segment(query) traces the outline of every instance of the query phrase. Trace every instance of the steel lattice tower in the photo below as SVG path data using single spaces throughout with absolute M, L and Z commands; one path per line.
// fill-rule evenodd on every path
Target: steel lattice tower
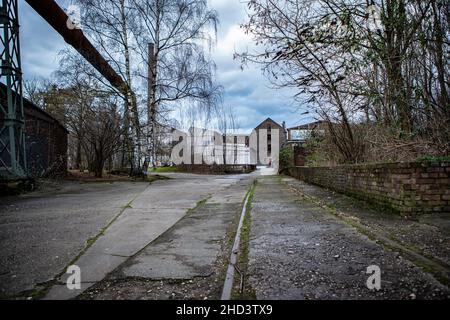
M 0 104 L 0 180 L 20 179 L 26 177 L 25 131 L 25 126 L 22 93 L 22 77 L 20 55 L 18 9 L 18 0 L 1 0 L 0 15 L 0 36 L 2 45 L 0 58 L 1 64 L 1 68 L 0 81 L 6 85 L 6 92 L 2 92 L 2 98 Z

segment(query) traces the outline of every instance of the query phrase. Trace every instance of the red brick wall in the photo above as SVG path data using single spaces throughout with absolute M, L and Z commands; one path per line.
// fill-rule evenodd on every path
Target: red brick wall
M 407 163 L 393 163 L 350 165 L 331 167 L 293 167 L 288 170 L 290 175 L 307 182 L 325 187 L 338 192 L 343 193 L 380 205 L 390 208 L 404 215 L 413 215 L 431 212 L 450 212 L 450 162 L 411 162 Z

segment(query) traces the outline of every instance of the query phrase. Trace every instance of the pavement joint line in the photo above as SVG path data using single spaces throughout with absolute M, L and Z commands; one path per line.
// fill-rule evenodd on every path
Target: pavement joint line
M 24 290 L 15 294 L 10 297 L 17 297 L 32 296 L 36 299 L 45 298 L 53 287 L 59 285 L 65 285 L 64 277 L 68 266 L 76 262 L 90 250 L 90 248 L 96 244 L 101 236 L 105 235 L 113 224 L 120 218 L 127 208 L 128 209 L 133 208 L 135 200 L 143 193 L 151 187 L 150 182 L 140 191 L 136 190 L 135 195 L 131 194 L 132 199 L 125 204 L 115 206 L 112 210 L 116 211 L 116 215 L 110 218 L 103 227 L 98 228 L 96 234 L 81 243 L 81 248 L 76 254 L 72 255 L 73 259 L 62 268 L 61 268 L 59 272 L 56 269 L 54 275 L 51 275 L 47 281 L 38 282 L 30 289 Z M 223 192 L 227 188 L 236 186 L 238 181 L 240 180 L 232 179 L 230 185 L 203 195 L 203 197 L 207 196 L 206 199 L 201 199 L 204 201 L 208 200 L 213 195 Z M 189 216 L 190 211 L 196 208 L 185 206 L 187 207 L 180 208 L 185 212 L 183 217 Z M 133 256 L 130 255 L 122 258 L 130 258 Z M 164 182 L 161 181 L 160 186 L 164 186 Z M 110 256 L 114 256 L 114 254 L 109 253 Z M 198 205 L 200 201 L 196 203 Z M 195 201 L 196 199 L 191 199 Z M 106 277 L 110 274 L 108 273 Z
M 120 269 L 120 267 L 129 260 L 137 256 L 161 237 L 171 230 L 176 227 L 177 223 L 184 218 L 189 218 L 190 214 L 199 208 L 207 204 L 207 201 L 212 198 L 215 194 L 219 193 L 228 188 L 236 184 L 235 182 L 228 186 L 221 189 L 213 193 L 208 193 L 204 198 L 197 201 L 194 207 L 186 208 L 185 214 L 179 219 L 170 227 L 154 239 L 132 255 L 130 256 L 126 256 L 127 260 L 118 265 L 115 269 L 106 274 L 104 278 L 105 279 L 112 273 L 116 270 Z M 128 203 L 129 205 L 139 194 L 133 200 Z M 143 193 L 147 188 L 142 191 Z M 83 294 L 82 291 L 79 295 Z
M 235 240 L 234 241 L 230 256 L 230 261 L 226 273 L 226 277 L 224 283 L 223 289 L 220 300 L 230 300 L 234 281 L 234 272 L 237 266 L 239 247 L 240 241 L 241 231 L 246 214 L 248 214 L 247 209 L 247 204 L 251 194 L 251 192 L 255 185 L 255 179 L 251 184 L 249 189 L 247 192 L 243 205 L 238 226 L 236 232 Z
M 110 254 L 108 255 L 127 258 L 127 260 L 132 258 L 138 255 L 167 232 L 173 229 L 178 222 L 182 219 L 186 217 L 192 212 L 198 208 L 206 204 L 206 203 L 213 195 L 213 193 L 207 193 L 206 197 L 196 202 L 195 206 L 190 208 L 186 208 L 186 213 L 169 228 L 161 234 L 131 256 L 125 256 Z M 115 217 L 113 219 L 95 238 L 95 240 L 80 253 L 64 270 L 67 270 L 67 267 L 76 262 L 95 242 L 98 238 L 102 236 L 107 229 L 115 222 L 126 209 L 132 208 L 131 203 L 140 195 L 150 187 L 150 183 L 145 189 L 140 192 L 122 208 L 121 212 Z M 54 284 L 65 284 L 58 280 L 64 273 L 64 271 L 52 279 L 50 285 L 44 289 L 46 291 L 43 297 Z M 116 270 L 127 261 L 125 261 L 120 264 L 113 270 L 112 270 L 105 275 L 104 279 L 108 277 L 112 273 Z M 94 282 L 94 284 L 102 281 L 102 280 Z M 78 296 L 84 293 L 80 292 Z M 85 282 L 88 283 L 93 283 L 91 282 Z
M 388 237 L 379 230 L 370 230 L 369 227 L 360 222 L 354 217 L 345 213 L 342 211 L 331 207 L 317 197 L 308 194 L 301 191 L 297 188 L 289 184 L 285 180 L 283 182 L 289 189 L 324 209 L 345 223 L 350 225 L 359 232 L 381 243 L 383 246 L 392 251 L 396 251 L 406 257 L 413 264 L 425 272 L 431 275 L 444 286 L 448 287 L 450 282 L 449 278 L 449 270 L 448 265 L 443 264 L 412 249 L 410 249 L 400 244 L 396 241 Z M 425 268 L 423 264 L 427 266 L 431 265 L 437 269 L 430 271 L 429 269 Z
M 116 254 L 109 254 L 110 256 L 119 257 L 126 258 L 130 258 L 131 256 L 122 255 Z

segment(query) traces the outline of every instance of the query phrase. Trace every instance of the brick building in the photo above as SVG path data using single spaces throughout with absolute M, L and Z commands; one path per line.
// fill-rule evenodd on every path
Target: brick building
M 43 110 L 27 99 L 23 97 L 23 102 L 25 121 L 25 131 L 26 135 L 25 139 L 26 145 L 27 173 L 29 177 L 58 176 L 67 174 L 67 161 L 68 131 L 64 126 L 50 114 Z M 6 86 L 0 82 L 0 98 L 2 106 L 6 105 Z
M 273 158 L 279 156 L 272 153 L 274 152 L 272 147 L 273 145 L 274 139 L 278 139 L 278 146 L 280 150 L 286 141 L 286 129 L 283 121 L 283 125 L 279 124 L 270 118 L 268 118 L 260 123 L 255 129 L 257 136 L 257 144 L 258 148 L 257 157 L 257 165 L 265 165 L 271 163 Z M 263 156 L 267 151 L 267 156 L 263 158 Z M 262 148 L 264 150 L 259 150 Z

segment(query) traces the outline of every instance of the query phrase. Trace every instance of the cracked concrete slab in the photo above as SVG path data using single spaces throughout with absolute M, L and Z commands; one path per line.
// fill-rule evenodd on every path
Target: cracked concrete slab
M 180 220 L 188 211 L 196 206 L 199 201 L 209 197 L 212 193 L 218 193 L 238 181 L 239 177 L 230 177 L 222 179 L 216 176 L 184 175 L 177 179 L 178 175 L 173 175 L 173 179 L 157 181 L 139 195 L 125 208 L 120 216 L 95 241 L 81 256 L 74 264 L 79 266 L 82 271 L 82 282 L 96 282 L 100 281 L 123 263 L 130 257 L 134 255 L 147 245 L 157 239 L 165 232 Z M 58 282 L 64 282 L 67 277 L 65 274 Z
M 99 253 L 106 253 L 112 255 L 126 256 L 129 257 L 135 254 L 138 250 L 146 245 L 151 241 L 156 238 L 185 215 L 186 209 L 182 208 L 162 209 L 158 208 L 140 209 L 131 209 L 129 208 L 108 229 L 103 236 L 100 236 L 97 240 L 87 251 L 92 254 Z M 192 201 L 191 206 L 196 205 Z M 147 196 L 144 193 L 143 197 Z
M 115 269 L 121 264 L 127 260 L 127 257 L 101 253 L 95 252 L 86 252 L 77 260 L 75 264 L 80 268 L 81 272 L 81 283 L 85 283 L 96 282 L 101 281 L 110 271 Z M 65 273 L 59 279 L 59 283 L 66 283 L 67 279 L 70 275 Z
M 236 184 L 214 194 L 206 203 L 192 211 L 169 230 L 134 257 L 128 261 L 113 275 L 113 279 L 132 277 L 146 278 L 154 280 L 165 279 L 190 279 L 196 277 L 207 277 L 214 271 L 214 263 L 219 255 L 222 244 L 226 236 L 227 229 L 237 217 L 242 207 L 242 204 L 249 186 L 252 180 L 251 176 L 247 176 Z

